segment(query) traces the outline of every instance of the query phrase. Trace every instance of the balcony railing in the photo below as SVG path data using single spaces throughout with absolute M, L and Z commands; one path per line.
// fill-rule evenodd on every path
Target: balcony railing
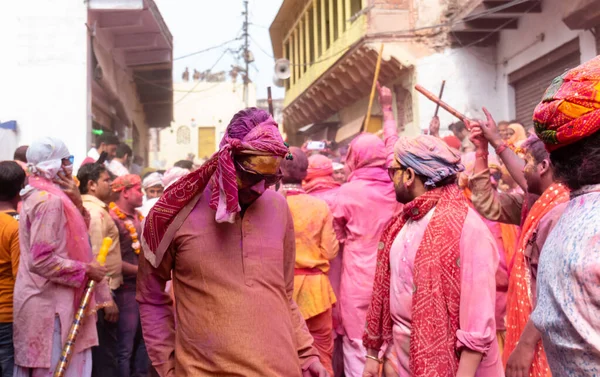
M 366 0 L 312 0 L 305 7 L 283 39 L 283 56 L 291 62 L 291 78 L 285 82 L 286 93 L 284 106 L 288 106 L 319 77 L 325 72 L 357 41 L 366 33 L 366 16 L 360 13 Z

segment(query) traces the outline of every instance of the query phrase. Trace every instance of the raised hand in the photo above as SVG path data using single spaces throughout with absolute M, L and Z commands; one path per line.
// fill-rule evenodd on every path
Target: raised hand
M 492 144 L 493 147 L 496 148 L 504 142 L 499 133 L 498 128 L 495 121 L 489 111 L 484 107 L 482 109 L 485 114 L 487 118 L 485 122 L 481 122 L 481 130 L 483 135 L 487 141 Z
M 380 85 L 378 81 L 377 86 L 378 96 L 380 105 L 382 109 L 390 109 L 392 108 L 393 98 L 392 93 L 390 89 L 384 86 Z
M 429 127 L 429 135 L 437 137 L 439 137 L 440 122 L 438 116 L 434 116 L 431 121 Z

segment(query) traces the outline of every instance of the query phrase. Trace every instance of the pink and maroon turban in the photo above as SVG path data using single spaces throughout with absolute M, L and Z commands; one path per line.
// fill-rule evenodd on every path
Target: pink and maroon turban
M 234 155 L 242 154 L 287 157 L 289 153 L 288 147 L 284 142 L 278 130 L 277 124 L 266 111 L 254 108 L 250 108 L 238 112 L 231 121 L 220 144 L 220 149 L 206 162 L 197 170 L 181 178 L 167 189 L 149 213 L 145 221 L 142 241 L 146 257 L 153 266 L 157 267 L 172 239 L 173 233 L 168 231 L 172 222 L 182 209 L 197 195 L 203 193 L 209 182 L 213 185 L 209 206 L 216 211 L 216 221 L 220 223 L 227 222 L 233 223 L 236 215 L 240 210 L 238 199 L 238 191 L 234 161 Z

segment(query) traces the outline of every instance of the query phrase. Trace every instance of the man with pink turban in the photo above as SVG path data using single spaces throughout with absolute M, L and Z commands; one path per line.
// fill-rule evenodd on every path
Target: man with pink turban
M 276 377 L 327 377 L 301 313 L 292 298 L 294 289 L 295 247 L 294 224 L 285 198 L 269 188 L 281 180 L 280 164 L 282 159 L 291 157 L 274 121 L 266 111 L 250 108 L 237 113 L 228 126 L 218 151 L 199 169 L 183 177 L 166 189 L 145 220 L 142 242 L 145 257 L 140 260 L 137 291 L 144 337 L 152 363 L 161 377 L 223 376 Z M 165 292 L 165 284 L 172 279 L 176 305 L 174 309 L 170 295 Z
M 339 303 L 344 331 L 343 346 L 345 376 L 350 377 L 361 377 L 364 366 L 366 352 L 361 340 L 365 322 L 367 309 L 371 298 L 372 286 L 376 263 L 377 245 L 385 225 L 400 208 L 395 199 L 393 185 L 385 169 L 387 153 L 384 142 L 378 137 L 372 134 L 362 134 L 353 140 L 350 146 L 346 162 L 347 167 L 350 172 L 347 183 L 339 189 L 333 210 L 334 226 L 339 241 L 344 245 Z
M 333 177 L 334 170 L 332 161 L 326 156 L 319 154 L 314 154 L 307 159 L 309 164 L 306 177 L 302 188 L 309 194 L 320 198 L 326 201 L 330 207 L 333 205 L 337 191 L 341 184 L 335 181 Z

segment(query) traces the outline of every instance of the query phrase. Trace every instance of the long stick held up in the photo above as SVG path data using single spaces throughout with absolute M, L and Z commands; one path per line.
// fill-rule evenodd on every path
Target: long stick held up
M 444 91 L 445 85 L 446 80 L 443 80 L 441 86 L 439 96 L 440 101 L 441 99 Z M 436 106 L 436 110 L 435 111 L 434 116 L 435 118 L 436 116 L 437 118 L 440 106 L 439 102 Z
M 419 91 L 422 94 L 433 102 L 437 104 L 444 109 L 457 118 L 462 121 L 468 120 L 468 118 L 457 110 L 452 107 L 441 100 L 437 96 L 421 86 L 420 84 L 415 85 L 415 90 Z
M 67 340 L 64 346 L 59 360 L 56 366 L 53 377 L 64 377 L 65 374 L 71 360 L 78 334 L 84 319 L 85 313 L 93 292 L 96 282 L 90 279 L 88 283 L 85 291 L 68 334 Z M 106 261 L 106 257 L 112 243 L 112 238 L 106 237 L 103 242 L 98 254 L 97 259 L 100 265 L 104 265 Z
M 366 116 L 364 125 L 363 126 L 363 131 L 366 131 L 369 123 L 370 122 L 372 107 L 376 91 L 378 79 L 380 71 L 384 46 L 382 42 L 380 49 L 375 69 L 374 79 L 373 82 Z

